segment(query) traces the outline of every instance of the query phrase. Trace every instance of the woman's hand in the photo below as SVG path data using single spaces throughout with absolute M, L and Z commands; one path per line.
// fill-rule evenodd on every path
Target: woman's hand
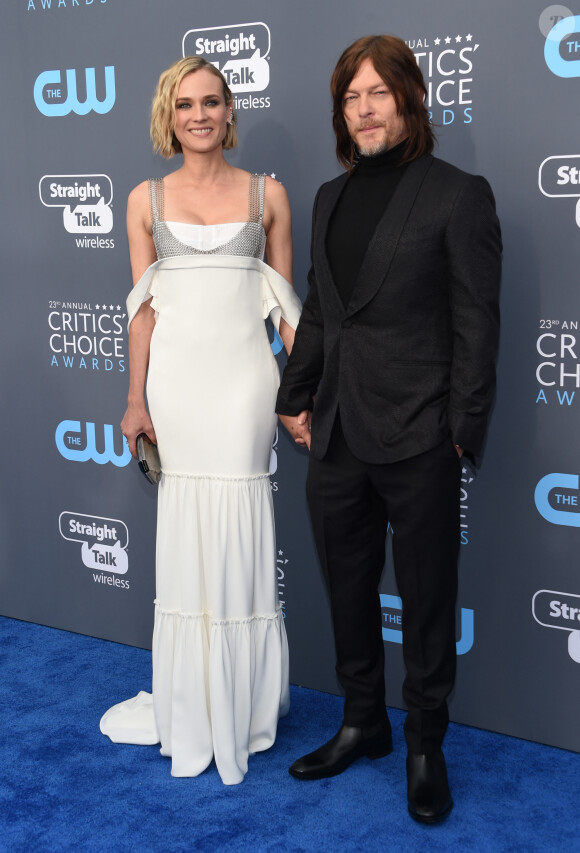
M 145 433 L 153 444 L 157 444 L 157 440 L 151 419 L 147 411 L 144 403 L 140 404 L 129 404 L 121 423 L 121 430 L 127 441 L 131 453 L 134 458 L 137 458 L 136 438 L 140 433 Z

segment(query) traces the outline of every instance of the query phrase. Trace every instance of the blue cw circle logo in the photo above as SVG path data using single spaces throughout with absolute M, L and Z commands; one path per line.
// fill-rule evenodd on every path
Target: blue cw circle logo
M 119 455 L 115 452 L 113 426 L 108 424 L 103 426 L 104 438 L 104 451 L 98 451 L 96 445 L 95 423 L 89 422 L 85 424 L 85 435 L 83 441 L 83 432 L 80 421 L 64 420 L 58 425 L 55 435 L 55 440 L 58 451 L 66 459 L 70 461 L 84 462 L 91 460 L 101 465 L 111 461 L 116 467 L 123 467 L 129 464 L 132 457 L 125 440 L 123 438 L 123 452 Z
M 539 481 L 536 487 L 534 496 L 536 507 L 541 516 L 552 524 L 574 527 L 580 527 L 580 513 L 578 509 L 579 476 L 563 473 L 553 473 L 545 476 Z
M 273 339 L 271 343 L 271 347 L 274 355 L 277 355 L 283 348 L 283 343 L 280 337 L 278 332 L 274 328 L 274 335 Z
M 382 641 L 402 644 L 403 640 L 402 631 L 402 602 L 399 596 L 380 594 L 380 601 L 383 612 L 383 619 L 385 623 L 382 627 Z M 474 610 L 461 607 L 461 636 L 456 645 L 456 652 L 458 656 L 463 655 L 470 651 L 474 642 Z
M 564 78 L 580 77 L 580 16 L 569 16 L 560 20 L 550 31 L 547 36 L 544 49 L 544 55 L 547 66 L 557 76 Z
M 43 115 L 51 117 L 58 117 L 67 115 L 72 112 L 81 115 L 86 115 L 92 111 L 102 115 L 112 110 L 116 97 L 114 66 L 106 66 L 104 70 L 105 78 L 105 96 L 103 100 L 98 100 L 96 92 L 96 83 L 95 68 L 84 68 L 86 92 L 86 98 L 84 102 L 79 101 L 77 94 L 77 73 L 75 69 L 66 69 L 66 76 L 65 99 L 61 80 L 61 72 L 57 70 L 44 71 L 37 78 L 34 85 L 34 98 L 36 106 Z

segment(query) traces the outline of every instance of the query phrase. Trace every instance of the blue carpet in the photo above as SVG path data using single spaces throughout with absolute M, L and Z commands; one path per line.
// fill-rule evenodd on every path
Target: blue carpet
M 434 826 L 415 825 L 406 812 L 404 763 L 403 712 L 392 710 L 395 753 L 379 761 L 360 760 L 341 776 L 317 782 L 302 783 L 289 777 L 287 767 L 295 758 L 329 738 L 340 724 L 342 702 L 334 696 L 293 687 L 291 714 L 280 723 L 277 742 L 270 751 L 251 757 L 249 773 L 241 786 L 223 787 L 214 765 L 196 779 L 175 779 L 170 776 L 170 761 L 161 757 L 157 748 L 113 744 L 98 731 L 99 716 L 112 704 L 150 686 L 150 652 L 0 617 L 0 755 L 0 850 L 9 853 L 52 851 L 92 853 L 140 851 L 307 851 L 406 851 L 580 851 L 579 758 L 576 754 L 452 724 L 446 740 L 446 757 L 456 807 L 445 824 Z

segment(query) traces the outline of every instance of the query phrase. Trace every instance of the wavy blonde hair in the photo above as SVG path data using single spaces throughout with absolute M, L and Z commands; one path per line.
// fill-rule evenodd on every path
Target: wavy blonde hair
M 153 99 L 152 106 L 150 133 L 154 151 L 168 160 L 182 151 L 181 145 L 174 135 L 175 119 L 175 104 L 179 87 L 184 77 L 201 69 L 206 69 L 220 80 L 226 104 L 232 108 L 232 121 L 227 126 L 226 134 L 222 143 L 222 147 L 227 150 L 234 148 L 237 144 L 237 119 L 233 107 L 233 95 L 224 77 L 216 67 L 200 56 L 189 56 L 177 61 L 161 74 Z

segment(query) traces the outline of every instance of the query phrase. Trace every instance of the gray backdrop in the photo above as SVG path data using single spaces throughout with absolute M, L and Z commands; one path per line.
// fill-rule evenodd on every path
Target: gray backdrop
M 131 283 L 123 213 L 129 189 L 146 177 L 163 175 L 178 165 L 152 156 L 148 139 L 149 103 L 159 73 L 185 51 L 202 52 L 228 74 L 237 100 L 241 141 L 230 162 L 276 175 L 288 189 L 294 217 L 295 281 L 300 296 L 305 296 L 311 204 L 318 185 L 338 173 L 330 124 L 329 77 L 341 50 L 359 35 L 391 31 L 409 42 L 427 78 L 440 155 L 468 171 L 485 174 L 495 190 L 506 243 L 499 389 L 482 467 L 477 474 L 467 466 L 463 477 L 461 580 L 458 609 L 459 672 L 450 712 L 455 720 L 580 751 L 580 609 L 577 409 L 580 405 L 580 309 L 577 291 L 580 179 L 577 107 L 580 84 L 580 18 L 569 8 L 528 0 L 475 2 L 410 0 L 397 5 L 368 0 L 323 2 L 246 0 L 9 0 L 0 11 L 2 222 L 0 233 L 4 274 L 0 320 L 3 474 L 0 540 L 0 612 L 5 615 L 149 648 L 153 619 L 155 492 L 129 460 L 118 425 L 125 406 L 128 376 L 125 299 Z M 303 493 L 307 458 L 280 432 L 272 454 L 272 480 L 277 518 L 279 584 L 291 649 L 292 682 L 337 693 L 327 602 L 314 553 Z M 389 559 L 382 584 L 389 704 L 400 706 L 402 673 L 399 602 Z

